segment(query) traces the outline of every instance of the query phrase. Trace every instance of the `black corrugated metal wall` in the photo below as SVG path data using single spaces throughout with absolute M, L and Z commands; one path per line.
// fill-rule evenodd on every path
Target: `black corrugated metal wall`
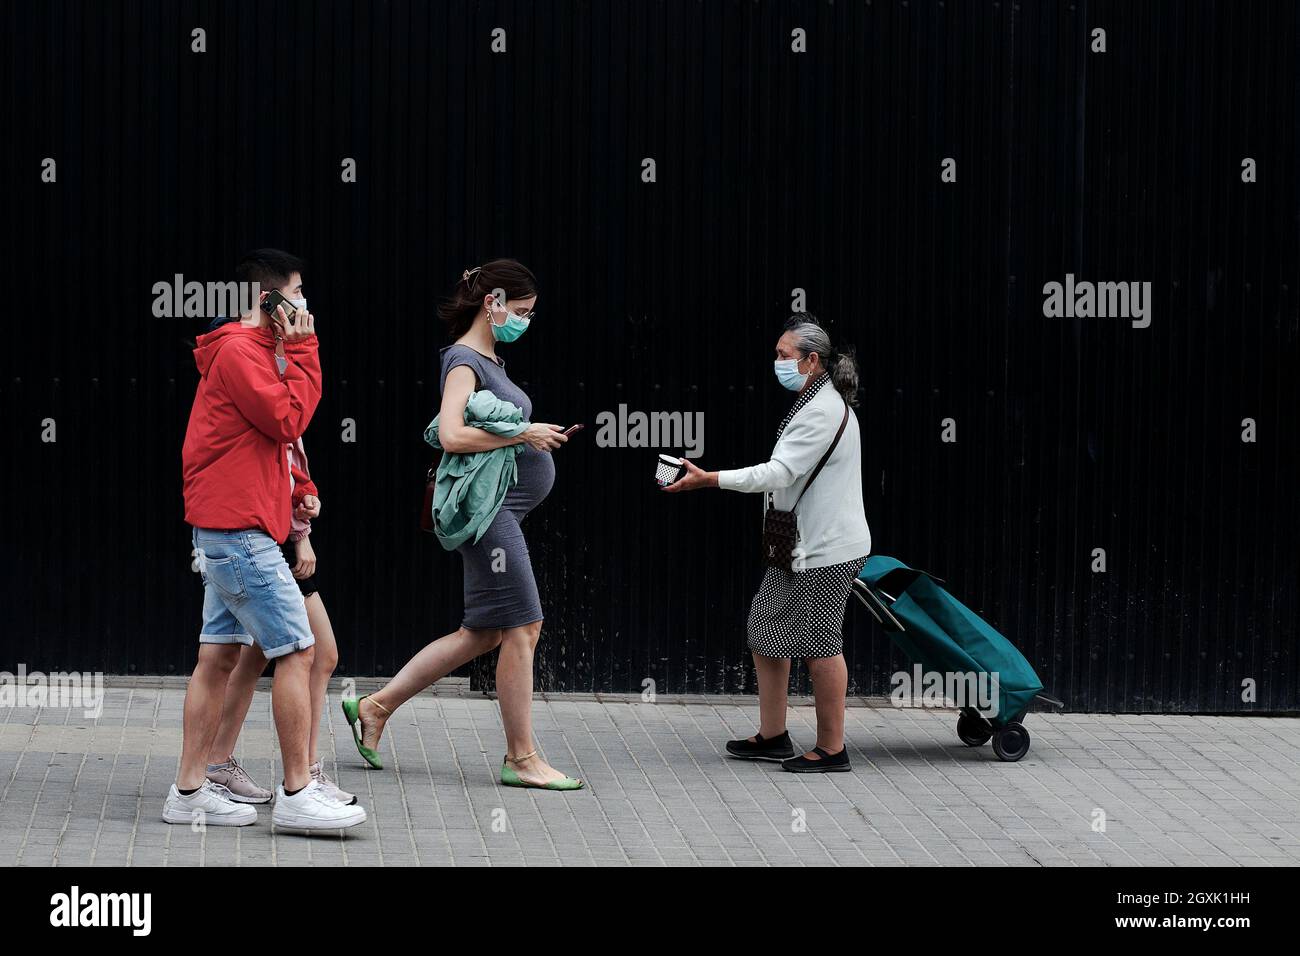
M 59 3 L 4 5 L 0 156 L 8 252 L 0 266 L 10 311 L 0 377 L 6 459 L 0 668 L 184 674 L 193 663 L 201 597 L 182 520 L 179 452 L 196 376 L 184 343 L 199 323 L 151 317 L 155 281 L 226 279 L 239 252 L 276 244 L 309 257 L 308 295 L 320 326 L 327 391 L 306 440 L 325 506 L 313 538 L 346 674 L 385 675 L 460 619 L 460 564 L 415 528 L 427 450 L 419 437 L 437 402 L 435 302 L 461 270 L 494 255 L 516 255 L 540 276 L 539 319 L 504 355 L 544 421 L 593 423 L 602 409 L 703 411 L 707 468 L 764 460 L 788 396 L 773 381 L 770 352 L 795 290 L 862 358 L 865 500 L 877 550 L 931 570 L 1020 644 L 1052 690 L 1077 709 L 1225 711 L 1298 708 L 1296 633 L 1297 14 L 1291 2 L 831 2 Z M 652 488 L 653 450 L 597 448 L 593 429 L 557 454 L 558 485 L 526 525 L 547 613 L 538 671 L 543 689 L 682 692 L 752 692 L 743 623 L 757 579 L 758 499 L 710 492 L 670 499 Z M 1044 318 L 1042 285 L 1077 277 L 1152 282 L 1152 323 Z M 853 690 L 881 692 L 901 660 L 855 605 L 848 652 Z M 57 160 L 57 183 L 40 182 L 43 158 Z M 344 157 L 357 160 L 357 183 L 340 182 Z M 1258 182 L 1242 183 L 1242 158 L 1257 161 Z M 206 29 L 207 52 L 190 52 L 193 28 Z M 1258 442 L 1241 441 L 1243 418 L 1258 422 Z M 944 158 L 956 159 L 957 182 L 940 182 Z M 1090 52 L 1092 29 L 1106 30 L 1106 52 Z M 806 30 L 807 53 L 791 52 L 792 30 Z M 942 419 L 956 420 L 957 442 L 941 442 Z M 356 420 L 356 443 L 341 442 L 343 418 Z M 1107 572 L 1091 571 L 1093 548 L 1105 548 Z M 1241 703 L 1245 679 L 1257 681 L 1257 703 Z M 655 160 L 657 182 L 642 182 L 643 158 Z M 493 29 L 505 30 L 506 52 L 491 52 Z M 56 421 L 57 442 L 41 441 L 44 419 Z

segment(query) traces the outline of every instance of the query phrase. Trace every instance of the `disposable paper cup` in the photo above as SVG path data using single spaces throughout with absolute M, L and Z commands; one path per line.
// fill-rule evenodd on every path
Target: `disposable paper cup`
M 656 472 L 656 482 L 661 487 L 665 487 L 676 482 L 684 475 L 686 470 L 681 460 L 669 455 L 659 454 Z

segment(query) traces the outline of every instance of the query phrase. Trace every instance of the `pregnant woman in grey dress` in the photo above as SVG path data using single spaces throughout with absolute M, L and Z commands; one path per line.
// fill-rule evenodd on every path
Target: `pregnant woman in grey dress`
M 441 351 L 441 403 L 439 440 L 445 452 L 469 454 L 518 444 L 517 479 L 483 536 L 476 543 L 472 538 L 458 547 L 464 566 L 464 615 L 460 629 L 428 644 L 380 691 L 344 705 L 350 721 L 360 723 L 359 751 L 372 765 L 381 766 L 376 750 L 386 722 L 397 708 L 420 691 L 473 658 L 499 647 L 497 688 L 508 749 L 500 778 L 507 785 L 563 790 L 580 789 L 583 783 L 556 770 L 538 755 L 532 736 L 533 656 L 544 618 L 521 522 L 550 492 L 556 474 L 550 453 L 567 440 L 560 426 L 534 422 L 518 437 L 508 438 L 463 424 L 470 392 L 486 390 L 522 409 L 525 421 L 531 421 L 532 401 L 506 374 L 504 361 L 496 355 L 495 345 L 516 340 L 528 326 L 537 296 L 534 275 L 520 263 L 503 258 L 466 272 L 439 312 L 455 341 Z

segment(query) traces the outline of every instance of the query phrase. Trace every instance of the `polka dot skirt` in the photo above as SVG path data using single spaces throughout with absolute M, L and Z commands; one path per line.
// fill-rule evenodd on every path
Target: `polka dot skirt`
M 843 653 L 843 629 L 845 610 L 851 584 L 866 563 L 866 556 L 843 563 L 795 572 L 769 566 L 753 601 L 748 622 L 749 648 L 758 655 L 777 658 L 810 658 L 833 657 Z

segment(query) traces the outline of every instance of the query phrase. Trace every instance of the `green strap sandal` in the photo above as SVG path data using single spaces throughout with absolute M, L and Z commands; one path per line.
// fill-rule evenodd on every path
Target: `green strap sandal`
M 378 752 L 364 745 L 362 733 L 359 709 L 361 700 L 367 699 L 371 695 L 367 695 L 360 698 L 341 698 L 341 705 L 346 718 L 351 728 L 354 740 L 359 753 L 370 766 L 376 769 L 383 769 L 383 763 Z M 376 700 L 370 698 L 373 704 L 391 717 L 391 712 Z
M 585 785 L 581 779 L 577 779 L 566 776 L 562 779 L 544 784 L 537 784 L 524 781 L 510 765 L 521 763 L 537 755 L 537 749 L 520 757 L 505 756 L 500 776 L 502 784 L 506 786 L 525 788 L 531 788 L 558 791 L 567 791 L 583 789 Z

